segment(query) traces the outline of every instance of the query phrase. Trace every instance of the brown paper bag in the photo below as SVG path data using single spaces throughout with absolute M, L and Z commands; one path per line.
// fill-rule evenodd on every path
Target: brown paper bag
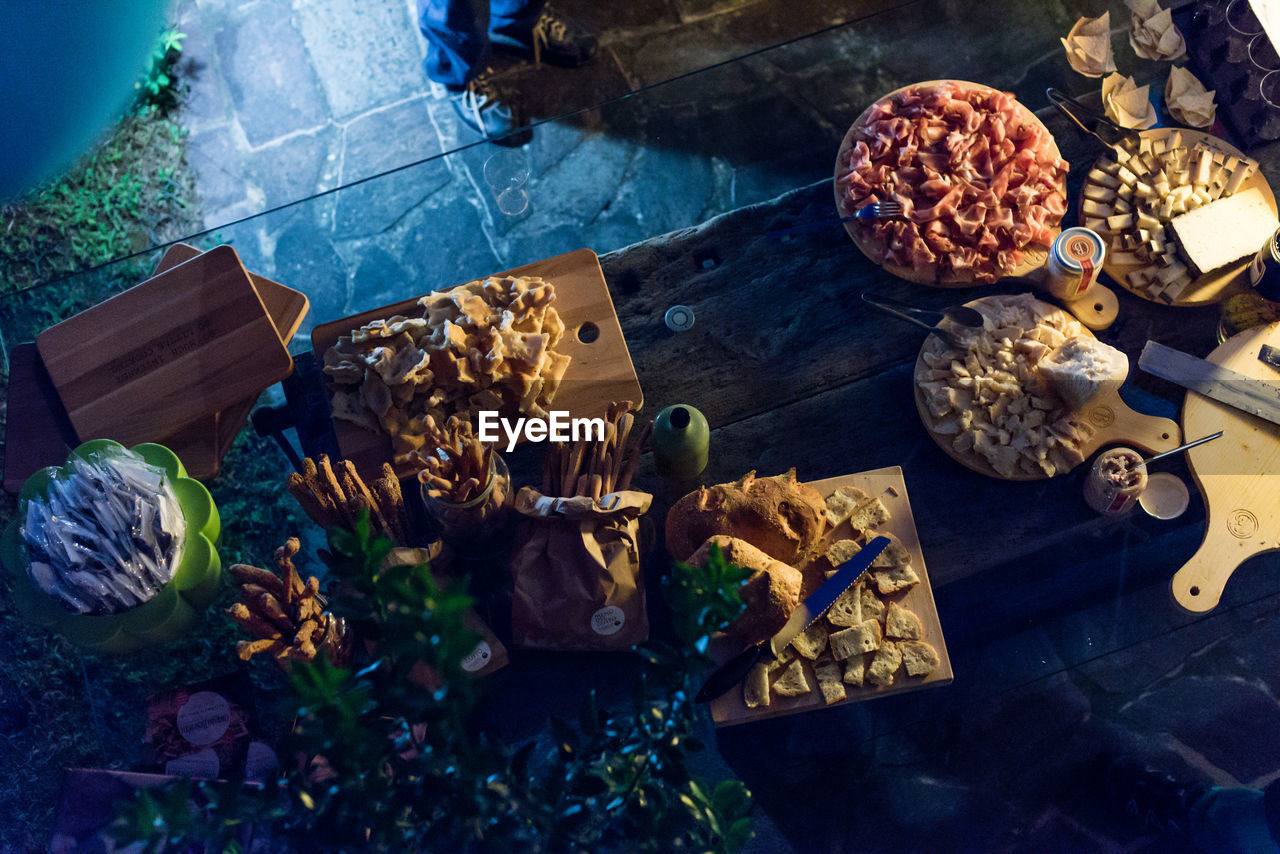
M 639 517 L 649 508 L 653 496 L 637 491 L 615 492 L 594 501 L 590 497 L 550 498 L 526 486 L 518 492 L 514 507 L 523 517 L 512 558 L 514 642 L 527 647 L 562 650 L 623 650 L 648 639 L 648 624 L 638 541 Z

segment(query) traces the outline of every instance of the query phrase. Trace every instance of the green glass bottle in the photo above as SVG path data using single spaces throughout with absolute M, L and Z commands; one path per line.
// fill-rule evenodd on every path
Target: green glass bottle
M 710 432 L 708 423 L 702 413 L 694 407 L 683 404 L 677 404 L 663 409 L 655 418 L 652 437 L 656 468 L 662 476 L 684 479 L 696 477 L 706 468 L 708 457 Z

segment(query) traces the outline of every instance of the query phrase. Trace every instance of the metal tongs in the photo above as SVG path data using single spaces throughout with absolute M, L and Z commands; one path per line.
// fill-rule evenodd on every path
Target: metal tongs
M 1120 147 L 1137 152 L 1140 142 L 1140 134 L 1134 130 L 1123 128 L 1054 87 L 1048 87 L 1046 91 L 1046 96 L 1054 107 L 1077 126 L 1081 131 L 1094 137 L 1108 147 Z

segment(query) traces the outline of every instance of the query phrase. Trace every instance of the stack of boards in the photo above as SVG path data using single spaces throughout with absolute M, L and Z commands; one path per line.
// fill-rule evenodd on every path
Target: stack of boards
M 1230 154 L 1176 130 L 1159 136 L 1144 136 L 1136 152 L 1117 146 L 1088 173 L 1083 191 L 1082 218 L 1084 226 L 1101 234 L 1109 242 L 1108 273 L 1122 267 L 1123 284 L 1139 294 L 1171 304 L 1188 295 L 1195 281 L 1256 253 L 1278 226 L 1273 207 L 1258 189 L 1245 188 L 1245 183 L 1257 170 L 1257 163 L 1246 157 Z

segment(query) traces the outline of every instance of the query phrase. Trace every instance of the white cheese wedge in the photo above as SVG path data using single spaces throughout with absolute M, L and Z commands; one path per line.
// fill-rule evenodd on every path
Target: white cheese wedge
M 1111 253 L 1110 262 L 1116 265 L 1134 265 L 1142 263 L 1142 259 L 1132 252 L 1119 251 Z
M 1183 275 L 1174 279 L 1165 286 L 1161 295 L 1171 301 L 1178 299 L 1188 287 L 1191 283 L 1191 278 L 1184 273 Z
M 1083 195 L 1085 199 L 1100 202 L 1108 202 L 1112 200 L 1116 197 L 1116 193 L 1114 189 L 1099 184 L 1091 183 L 1087 183 L 1084 187 Z
M 1192 166 L 1191 172 L 1193 184 L 1208 184 L 1213 163 L 1211 155 L 1206 149 L 1199 148 L 1193 153 L 1191 162 Z
M 1249 189 L 1229 197 L 1211 202 L 1198 209 L 1173 218 L 1171 222 L 1172 234 L 1193 271 L 1193 278 L 1217 270 L 1254 254 L 1273 235 L 1280 223 L 1268 207 L 1262 193 L 1256 189 Z
M 1152 278 L 1151 268 L 1145 267 L 1130 271 L 1126 275 L 1126 279 L 1131 286 L 1135 288 L 1144 288 Z
M 1113 211 L 1111 206 L 1092 199 L 1086 198 L 1082 203 L 1082 211 L 1085 215 L 1090 216 L 1106 217 L 1111 215 Z
M 1189 272 L 1187 267 L 1182 262 L 1174 260 L 1169 265 L 1158 271 L 1157 278 L 1166 286 L 1183 277 Z
M 1115 230 L 1122 229 L 1131 227 L 1134 223 L 1134 215 L 1131 213 L 1121 213 L 1107 217 L 1108 226 Z
M 1130 160 L 1129 164 L 1121 166 L 1117 172 L 1117 176 L 1123 185 L 1132 186 L 1138 180 L 1138 176 L 1130 167 L 1134 165 L 1136 161 Z
M 1106 172 L 1098 168 L 1094 168 L 1088 173 L 1087 180 L 1090 184 L 1108 188 L 1119 188 L 1121 181 L 1114 175 Z
M 1105 218 L 1101 217 L 1084 216 L 1084 227 L 1097 232 L 1101 230 L 1107 230 Z
M 1223 196 L 1230 196 L 1236 194 L 1240 189 L 1244 181 L 1248 178 L 1253 169 L 1247 164 L 1241 163 L 1232 171 L 1231 176 L 1226 185 L 1223 191 Z
M 1162 224 L 1159 219 L 1145 212 L 1139 212 L 1136 217 L 1136 221 L 1139 228 L 1144 228 L 1153 231 L 1162 227 Z
M 1083 335 L 1068 339 L 1040 360 L 1037 366 L 1040 375 L 1072 410 L 1079 410 L 1097 396 L 1119 388 L 1127 376 L 1129 368 L 1128 358 L 1123 352 L 1092 337 Z

